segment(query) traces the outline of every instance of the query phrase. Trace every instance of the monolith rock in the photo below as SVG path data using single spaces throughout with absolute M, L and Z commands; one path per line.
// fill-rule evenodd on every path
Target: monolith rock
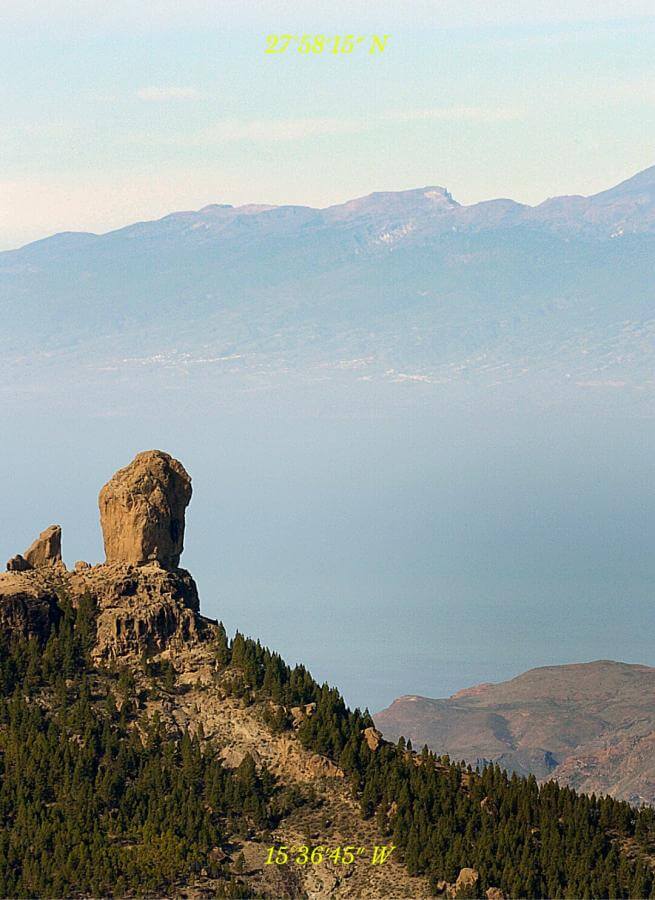
M 107 564 L 128 564 L 139 566 L 157 564 L 166 570 L 178 567 L 183 548 L 185 524 L 185 511 L 192 494 L 191 479 L 181 463 L 166 453 L 156 450 L 139 453 L 129 465 L 117 471 L 102 489 L 99 496 L 100 517 Z

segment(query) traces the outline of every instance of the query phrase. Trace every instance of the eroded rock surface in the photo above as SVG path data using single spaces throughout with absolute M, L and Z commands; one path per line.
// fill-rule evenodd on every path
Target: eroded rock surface
M 100 516 L 107 564 L 128 564 L 139 566 L 155 563 L 172 570 L 178 566 L 183 548 L 186 508 L 191 498 L 191 479 L 181 463 L 163 451 L 147 451 L 138 454 L 128 466 L 119 470 L 102 489 L 99 496 Z
M 8 561 L 6 567 L 8 572 L 22 572 L 31 570 L 33 568 L 21 554 L 17 554 Z
M 167 647 L 186 643 L 193 644 L 202 628 L 202 617 L 198 616 L 199 602 L 195 581 L 189 573 L 181 569 L 170 571 L 155 565 L 141 567 L 100 565 L 68 572 L 62 568 L 48 567 L 0 574 L 0 629 L 26 636 L 35 636 L 43 642 L 48 638 L 53 623 L 60 617 L 61 600 L 68 599 L 75 607 L 84 595 L 94 598 L 97 609 L 97 639 L 92 654 L 97 663 L 132 656 L 138 658 L 160 652 Z
M 53 582 L 44 581 L 34 569 L 17 572 L 11 571 L 0 574 L 0 631 L 9 634 L 13 633 L 25 637 L 35 637 L 43 644 L 50 634 L 52 626 L 60 617 L 57 593 L 57 585 Z
M 79 570 L 68 575 L 67 582 L 73 597 L 79 597 L 86 593 L 94 598 L 98 608 L 96 644 L 92 653 L 96 661 L 107 661 L 129 655 L 141 656 L 159 652 L 170 644 L 192 642 L 197 638 L 200 619 L 198 615 L 199 603 L 196 584 L 191 575 L 184 570 L 167 571 L 156 565 L 144 566 L 102 565 Z
M 78 561 L 73 572 L 68 572 L 61 561 L 61 528 L 55 525 L 45 530 L 24 554 L 9 561 L 8 572 L 0 577 L 0 622 L 7 630 L 46 639 L 58 610 L 57 599 L 70 601 L 75 606 L 84 595 L 94 598 L 97 609 L 97 641 L 92 655 L 99 662 L 132 655 L 139 657 L 156 653 L 179 642 L 194 643 L 202 626 L 196 584 L 189 573 L 177 567 L 183 547 L 185 509 L 191 497 L 191 480 L 181 463 L 162 451 L 148 451 L 137 455 L 130 465 L 118 471 L 102 489 L 99 501 L 107 564 L 94 566 Z
M 61 527 L 58 525 L 52 525 L 43 531 L 24 553 L 23 556 L 26 561 L 31 567 L 36 568 L 47 565 L 54 565 L 62 562 L 61 547 Z

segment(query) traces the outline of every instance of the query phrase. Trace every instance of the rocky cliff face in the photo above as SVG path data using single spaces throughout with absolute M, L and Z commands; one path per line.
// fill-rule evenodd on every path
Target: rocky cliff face
M 96 599 L 98 611 L 96 645 L 92 656 L 98 661 L 116 659 L 129 654 L 141 656 L 160 652 L 172 643 L 187 644 L 198 639 L 202 619 L 198 616 L 199 604 L 196 585 L 190 574 L 184 570 L 167 571 L 155 566 L 136 567 L 128 565 L 107 565 L 90 568 L 70 576 L 67 581 L 74 596 L 79 597 L 86 592 Z
M 11 572 L 0 574 L 0 630 L 6 633 L 14 633 L 23 637 L 35 637 L 42 642 L 46 640 L 59 616 L 57 589 L 58 585 L 52 580 L 38 579 L 33 572 L 26 571 L 19 576 Z

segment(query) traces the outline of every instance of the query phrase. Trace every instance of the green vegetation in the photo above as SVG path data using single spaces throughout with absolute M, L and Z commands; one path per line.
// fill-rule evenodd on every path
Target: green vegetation
M 237 633 L 230 650 L 224 635 L 219 643 L 219 657 L 242 670 L 245 683 L 259 698 L 267 697 L 289 706 L 316 703 L 315 712 L 300 725 L 299 736 L 304 745 L 338 762 L 350 776 L 364 817 L 375 816 L 378 826 L 401 849 L 410 874 L 427 874 L 435 887 L 439 879 L 454 881 L 461 867 L 470 866 L 480 871 L 479 896 L 490 886 L 499 887 L 511 897 L 630 898 L 655 897 L 653 872 L 643 860 L 630 858 L 621 848 L 627 840 L 644 855 L 655 848 L 655 810 L 640 810 L 610 798 L 581 795 L 552 781 L 540 787 L 533 777 L 524 779 L 491 766 L 481 772 L 436 756 L 425 748 L 417 758 L 400 739 L 398 746 L 383 744 L 372 752 L 360 734 L 372 722 L 368 713 L 348 710 L 337 691 L 314 682 L 302 665 L 291 669 L 275 654 Z
M 94 696 L 95 683 L 86 659 L 94 635 L 94 610 L 90 601 L 82 602 L 76 611 L 63 599 L 60 622 L 43 649 L 35 640 L 8 643 L 0 638 L 0 897 L 32 897 L 160 892 L 204 869 L 210 875 L 224 878 L 224 896 L 245 897 L 249 891 L 231 880 L 210 852 L 233 834 L 243 835 L 274 825 L 275 785 L 265 770 L 258 773 L 251 757 L 246 757 L 237 771 L 229 773 L 214 755 L 202 750 L 199 738 L 184 734 L 177 740 L 166 734 L 157 719 L 135 723 L 134 680 L 128 671 L 103 679 L 102 696 Z
M 248 897 L 248 888 L 233 879 L 218 848 L 227 848 L 232 836 L 253 836 L 270 829 L 303 798 L 280 788 L 265 769 L 258 771 L 249 756 L 235 772 L 226 770 L 213 750 L 202 745 L 202 735 L 169 735 L 156 717 L 148 720 L 140 713 L 134 673 L 127 669 L 94 671 L 87 658 L 95 635 L 95 609 L 87 597 L 76 610 L 62 597 L 59 621 L 44 647 L 34 640 L 0 641 L 0 896 L 15 897 L 162 893 L 181 888 L 200 872 L 222 879 L 223 896 Z M 587 797 L 551 782 L 540 787 L 533 778 L 510 777 L 494 765 L 478 772 L 423 749 L 417 757 L 403 741 L 370 749 L 361 732 L 373 723 L 367 711 L 349 710 L 337 690 L 315 682 L 303 666 L 288 667 L 279 656 L 238 633 L 230 643 L 221 625 L 215 645 L 216 661 L 224 670 L 223 684 L 247 703 L 260 702 L 271 728 L 290 729 L 294 707 L 307 707 L 297 733 L 303 746 L 327 756 L 345 769 L 364 818 L 374 817 L 379 830 L 398 846 L 409 872 L 453 882 L 462 866 L 479 870 L 478 896 L 494 885 L 513 897 L 655 897 L 652 871 L 643 861 L 655 846 L 655 813 L 602 797 Z M 160 691 L 175 690 L 175 673 L 170 664 L 144 665 Z

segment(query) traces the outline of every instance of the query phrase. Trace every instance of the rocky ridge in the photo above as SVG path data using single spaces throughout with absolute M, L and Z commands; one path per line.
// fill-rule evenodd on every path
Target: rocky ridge
M 399 697 L 391 706 L 374 716 L 377 725 L 388 739 L 396 740 L 401 734 L 418 746 L 427 745 L 474 764 L 487 760 L 524 775 L 532 773 L 542 781 L 553 779 L 583 792 L 607 794 L 637 804 L 655 805 L 655 700 L 655 668 L 604 660 L 588 663 L 546 667 L 531 670 L 511 680 L 496 684 L 483 684 L 463 690 L 444 700 L 415 696 Z
M 61 530 L 56 526 L 44 533 L 21 558 L 27 563 L 17 567 L 12 559 L 5 573 L 0 574 L 0 629 L 44 642 L 61 613 L 62 601 L 78 605 L 83 597 L 92 597 L 97 610 L 96 639 L 91 655 L 95 665 L 91 678 L 93 693 L 101 698 L 106 690 L 105 674 L 117 665 L 132 672 L 135 700 L 146 717 L 157 715 L 173 736 L 186 730 L 219 748 L 226 767 L 237 768 L 247 755 L 310 800 L 288 814 L 265 842 L 245 838 L 234 843 L 234 858 L 239 857 L 238 875 L 258 896 L 293 897 L 426 897 L 431 895 L 426 877 L 410 877 L 400 861 L 392 858 L 384 866 L 356 865 L 341 867 L 332 864 L 305 868 L 264 866 L 270 844 L 300 845 L 315 837 L 332 845 L 388 843 L 371 821 L 363 822 L 342 770 L 329 759 L 304 748 L 294 733 L 312 712 L 312 705 L 291 709 L 292 731 L 277 733 L 267 724 L 266 706 L 235 697 L 230 684 L 236 673 L 222 670 L 216 663 L 215 644 L 219 624 L 200 615 L 197 587 L 190 574 L 177 565 L 183 547 L 184 513 L 191 495 L 190 479 L 181 465 L 166 454 L 150 450 L 117 473 L 101 491 L 99 505 L 108 561 L 98 566 L 79 561 L 70 572 L 61 559 Z M 221 884 L 201 871 L 192 885 L 183 885 L 186 896 L 214 896 Z M 148 672 L 165 665 L 174 675 L 174 686 L 153 692 Z M 379 746 L 380 735 L 371 728 L 362 737 L 371 748 Z

